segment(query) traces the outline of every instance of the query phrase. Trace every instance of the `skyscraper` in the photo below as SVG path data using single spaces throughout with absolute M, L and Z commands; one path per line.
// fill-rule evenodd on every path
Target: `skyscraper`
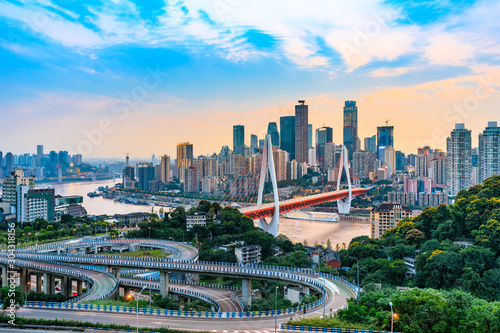
M 348 151 L 349 160 L 352 160 L 352 156 L 354 151 L 358 150 L 358 109 L 355 101 L 345 101 L 345 104 L 343 114 L 344 121 L 343 128 L 343 143 Z
M 396 162 L 396 157 L 394 148 L 390 145 L 387 145 L 384 150 L 384 159 L 385 163 L 387 166 L 387 179 L 390 179 L 395 172 Z
M 483 133 L 479 134 L 479 181 L 482 182 L 488 178 L 496 175 L 500 175 L 500 127 L 497 126 L 497 122 L 489 122 Z
M 298 102 L 299 104 L 295 106 L 295 158 L 298 163 L 308 162 L 308 105 L 305 105 L 305 100 L 299 100 Z
M 428 156 L 425 154 L 418 154 L 415 159 L 415 177 L 427 177 L 428 175 L 428 166 L 427 168 Z
M 177 145 L 177 158 L 176 162 L 177 170 L 177 176 L 180 182 L 184 184 L 185 178 L 185 173 L 187 168 L 193 164 L 193 145 L 188 142 L 184 142 L 186 143 L 181 143 Z
M 244 155 L 245 153 L 244 131 L 244 126 L 242 125 L 234 125 L 233 128 L 233 150 L 235 154 Z
M 37 145 L 37 162 L 36 164 L 38 168 L 42 167 L 43 153 L 43 145 Z
M 137 166 L 138 185 L 140 190 L 148 191 L 149 187 L 149 183 L 150 181 L 154 181 L 155 177 L 155 169 L 152 163 L 139 163 Z
M 250 147 L 250 154 L 252 155 L 257 153 L 258 151 L 258 139 L 257 135 L 253 134 L 251 134 Z
M 295 160 L 295 116 L 284 116 L 280 118 L 280 128 L 281 132 L 280 139 L 280 149 L 284 150 L 290 154 L 290 160 Z
M 313 147 L 313 126 L 312 124 L 308 124 L 308 145 L 309 147 Z
M 362 179 L 365 179 L 369 177 L 369 173 L 375 171 L 375 152 L 367 150 L 361 150 L 353 153 L 353 169 L 354 177 Z
M 322 164 L 325 156 L 325 147 L 326 143 L 331 142 L 333 142 L 333 129 L 330 127 L 323 127 L 316 129 L 316 155 L 317 161 Z
M 170 157 L 167 155 L 163 155 L 162 157 L 161 155 L 160 168 L 160 180 L 165 183 L 170 181 Z
M 463 123 L 458 123 L 447 139 L 447 185 L 448 193 L 452 196 L 457 195 L 460 190 L 469 188 L 471 184 L 472 167 L 471 146 L 471 131 L 466 129 Z
M 406 167 L 406 160 L 405 155 L 404 153 L 400 151 L 396 151 L 396 171 L 405 171 Z
M 386 146 L 389 145 L 393 147 L 394 147 L 394 127 L 392 126 L 380 126 L 382 127 L 377 127 L 377 158 L 383 162 L 383 163 L 387 163 L 385 161 L 385 155 L 384 151 Z
M 8 175 L 10 174 L 13 169 L 14 161 L 13 153 L 9 152 L 5 154 L 5 174 Z
M 280 135 L 276 122 L 269 122 L 268 127 L 267 134 L 269 134 L 271 138 L 272 145 L 275 146 L 279 146 L 280 144 Z
M 368 150 L 370 151 L 377 152 L 377 137 L 378 136 L 374 135 L 371 137 L 365 138 L 364 141 L 364 150 Z

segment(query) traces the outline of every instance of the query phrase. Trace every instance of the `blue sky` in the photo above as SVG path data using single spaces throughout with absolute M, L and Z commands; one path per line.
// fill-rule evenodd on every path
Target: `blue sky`
M 67 150 L 90 157 L 119 157 L 123 151 L 138 157 L 174 153 L 177 142 L 192 141 L 196 154 L 210 153 L 232 143 L 232 124 L 245 124 L 248 142 L 250 134 L 264 135 L 268 123 L 293 112 L 295 100 L 306 99 L 310 107 L 310 121 L 315 126 L 333 126 L 335 143 L 341 143 L 342 105 L 345 100 L 358 100 L 361 139 L 371 135 L 387 118 L 396 128 L 396 148 L 411 153 L 424 143 L 436 148 L 445 148 L 445 138 L 456 122 L 463 122 L 477 134 L 489 120 L 498 120 L 500 69 L 499 19 L 500 3 L 496 1 L 262 1 L 258 0 L 128 1 L 10 1 L 0 0 L 0 91 L 2 120 L 23 126 L 2 126 L 0 151 L 33 152 L 36 144 L 44 144 L 47 150 Z M 144 84 L 155 69 L 167 74 L 145 91 Z M 128 108 L 126 113 L 118 112 L 119 106 Z M 477 86 L 485 93 L 477 97 Z

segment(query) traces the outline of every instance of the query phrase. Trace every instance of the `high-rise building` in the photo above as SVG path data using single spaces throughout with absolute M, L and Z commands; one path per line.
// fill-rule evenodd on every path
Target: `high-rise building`
M 123 187 L 126 189 L 134 188 L 135 178 L 135 171 L 134 167 L 128 165 L 124 168 L 123 173 Z
M 471 131 L 466 129 L 464 123 L 458 123 L 447 139 L 447 185 L 448 193 L 452 196 L 456 196 L 461 189 L 468 189 L 471 185 L 472 168 L 471 145 Z
M 160 168 L 160 180 L 165 183 L 170 181 L 170 157 L 167 155 L 163 155 L 162 157 L 161 155 Z
M 427 177 L 428 175 L 428 166 L 427 168 L 428 156 L 425 154 L 418 154 L 415 159 L 415 177 Z
M 250 147 L 250 154 L 252 155 L 258 153 L 259 148 L 258 145 L 258 139 L 257 135 L 253 134 L 251 134 Z
M 336 145 L 330 142 L 325 144 L 323 166 L 324 171 L 328 170 L 328 168 L 334 168 L 336 164 L 337 159 L 336 156 Z
M 272 145 L 275 146 L 279 146 L 280 144 L 280 134 L 278 130 L 277 123 L 275 122 L 269 122 L 268 127 L 267 134 L 269 134 L 271 138 Z
M 149 190 L 149 182 L 155 180 L 155 169 L 153 165 L 153 163 L 139 163 L 137 166 L 137 171 L 138 185 L 140 190 L 147 191 Z
M 404 153 L 400 151 L 396 151 L 396 171 L 404 171 L 406 167 L 406 162 L 405 155 Z
M 75 154 L 75 156 L 74 154 L 72 158 L 73 160 L 73 164 L 76 166 L 80 165 L 81 163 L 82 165 L 83 159 L 83 158 L 81 154 Z
M 11 152 L 7 152 L 5 156 L 5 174 L 8 175 L 12 172 L 14 164 L 14 157 L 12 153 Z
M 245 136 L 244 130 L 244 126 L 242 125 L 234 125 L 233 128 L 233 150 L 235 154 L 244 155 L 245 153 L 245 147 L 244 134 Z
M 431 174 L 429 176 L 434 180 L 437 185 L 445 185 L 446 183 L 446 157 L 444 153 L 441 154 L 431 161 L 431 166 L 430 170 Z
M 308 163 L 308 105 L 305 105 L 305 100 L 299 100 L 298 103 L 295 107 L 295 158 L 297 161 L 297 163 Z
M 390 179 L 395 172 L 396 162 L 396 157 L 394 148 L 390 145 L 387 145 L 384 150 L 384 159 L 385 163 L 387 166 L 387 179 Z
M 184 191 L 187 192 L 198 192 L 199 190 L 199 185 L 197 168 L 194 166 L 190 166 L 186 171 L 186 181 L 184 184 Z
M 18 186 L 27 186 L 27 189 L 34 189 L 35 178 L 31 176 L 25 178 L 23 170 L 16 169 L 16 170 L 11 171 L 10 176 L 5 177 L 3 181 L 2 194 L 2 198 L 4 202 L 7 202 L 14 206 L 16 205 L 16 190 Z
M 329 142 L 333 142 L 333 129 L 330 127 L 322 127 L 317 129 L 316 130 L 316 155 L 317 161 L 322 164 L 325 156 L 325 145 Z
M 37 145 L 37 151 L 36 162 L 36 166 L 39 168 L 43 166 L 42 164 L 43 156 L 43 145 Z
M 378 136 L 374 135 L 371 137 L 365 138 L 364 141 L 364 150 L 367 150 L 377 152 L 377 137 Z
M 366 150 L 361 150 L 353 153 L 353 172 L 355 178 L 365 179 L 369 177 L 369 173 L 375 171 L 375 152 Z
M 32 189 L 27 185 L 19 185 L 16 190 L 17 196 L 17 207 L 16 209 L 17 221 L 21 223 L 29 222 L 33 222 L 37 219 L 43 219 L 49 222 L 53 222 L 55 219 L 55 193 L 54 189 Z
M 184 142 L 177 145 L 177 158 L 176 162 L 177 172 L 177 176 L 180 183 L 184 183 L 185 179 L 185 173 L 187 168 L 192 165 L 193 161 L 193 145 L 188 142 Z
M 359 148 L 358 145 L 359 138 L 358 137 L 358 109 L 356 105 L 356 101 L 345 101 L 345 104 L 343 112 L 344 123 L 343 124 L 343 143 L 347 150 L 349 156 L 349 160 L 352 160 L 353 153 Z
M 390 146 L 394 147 L 394 127 L 392 126 L 380 126 L 382 127 L 377 127 L 377 158 L 383 162 L 381 163 L 388 164 L 385 160 L 385 153 L 384 151 L 386 146 L 390 145 Z
M 280 118 L 280 149 L 281 149 L 289 153 L 291 160 L 295 159 L 295 116 L 284 116 Z M 261 146 L 259 143 L 259 149 Z M 260 140 L 263 141 L 265 140 Z
M 308 145 L 309 147 L 313 147 L 313 126 L 312 124 L 308 124 Z
M 406 206 L 404 206 L 398 203 L 382 203 L 379 207 L 375 208 L 371 211 L 371 239 L 380 238 L 385 231 L 392 228 L 396 227 L 399 221 L 406 218 L 413 218 L 413 211 Z
M 488 122 L 488 125 L 483 132 L 484 133 L 479 134 L 479 156 L 478 160 L 479 172 L 479 181 L 482 182 L 488 178 L 496 175 L 500 175 L 500 127 L 497 126 L 497 122 Z

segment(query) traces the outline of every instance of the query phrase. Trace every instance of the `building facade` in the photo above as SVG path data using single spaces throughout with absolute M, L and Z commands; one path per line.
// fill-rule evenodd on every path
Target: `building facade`
M 308 105 L 305 105 L 305 100 L 298 100 L 299 104 L 295 106 L 295 158 L 298 163 L 308 162 Z
M 379 207 L 375 208 L 371 211 L 370 217 L 371 227 L 371 238 L 380 238 L 386 230 L 396 227 L 399 221 L 406 218 L 412 218 L 413 214 L 412 210 L 405 206 L 398 203 L 382 203 Z
M 483 132 L 484 133 L 479 134 L 479 150 L 478 154 L 479 180 L 481 182 L 490 177 L 500 174 L 500 127 L 498 127 L 497 122 L 488 122 L 488 125 Z
M 452 196 L 456 196 L 460 190 L 467 189 L 471 186 L 472 168 L 471 143 L 471 131 L 466 129 L 463 123 L 455 124 L 455 128 L 451 133 L 450 137 L 447 138 L 447 187 L 448 193 Z

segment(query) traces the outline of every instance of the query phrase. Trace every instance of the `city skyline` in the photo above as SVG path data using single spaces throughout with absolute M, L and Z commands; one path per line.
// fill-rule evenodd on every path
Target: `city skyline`
M 15 137 L 8 150 L 18 153 L 32 150 L 33 143 L 26 137 L 36 136 L 43 145 L 75 154 L 81 152 L 86 158 L 121 157 L 122 150 L 144 158 L 154 153 L 174 155 L 176 144 L 185 141 L 193 142 L 196 155 L 211 153 L 231 143 L 233 124 L 245 124 L 247 135 L 255 134 L 263 138 L 269 122 L 279 122 L 280 116 L 293 114 L 297 99 L 305 99 L 309 106 L 309 121 L 315 129 L 324 125 L 333 128 L 334 142 L 342 143 L 342 109 L 345 100 L 357 100 L 360 140 L 374 135 L 387 118 L 395 128 L 396 149 L 411 152 L 425 145 L 445 149 L 447 135 L 456 123 L 462 123 L 474 133 L 479 133 L 498 112 L 500 72 L 496 13 L 500 5 L 493 1 L 474 1 L 461 4 L 380 2 L 335 4 L 323 3 L 320 11 L 298 4 L 290 12 L 286 2 L 278 2 L 273 6 L 262 6 L 259 1 L 238 3 L 220 12 L 213 5 L 195 1 L 187 3 L 138 5 L 128 2 L 89 6 L 73 3 L 49 5 L 0 3 L 3 37 L 0 44 L 2 59 L 2 114 L 7 123 L 23 122 L 24 128 L 11 126 L 2 128 L 2 138 Z M 77 149 L 95 129 L 101 132 L 84 152 Z M 133 94 L 139 99 L 138 103 L 126 99 Z M 477 136 L 473 135 L 472 146 L 478 146 Z

